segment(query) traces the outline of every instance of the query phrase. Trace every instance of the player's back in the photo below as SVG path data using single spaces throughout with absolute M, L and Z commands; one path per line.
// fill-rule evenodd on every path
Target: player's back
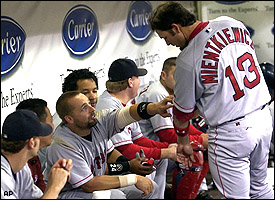
M 177 61 L 177 67 L 175 73 L 175 79 L 181 79 L 176 85 L 175 94 L 183 94 L 179 97 L 176 97 L 176 102 L 190 112 L 196 105 L 209 125 L 215 126 L 236 118 L 241 117 L 259 108 L 269 101 L 270 97 L 260 68 L 257 59 L 253 43 L 249 36 L 249 33 L 242 23 L 229 17 L 221 17 L 209 22 L 209 24 L 190 41 L 189 45 L 181 52 Z M 190 82 L 193 82 L 190 88 Z

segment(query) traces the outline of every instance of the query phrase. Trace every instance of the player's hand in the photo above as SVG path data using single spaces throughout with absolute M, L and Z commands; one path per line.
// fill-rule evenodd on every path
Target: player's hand
M 70 171 L 71 170 L 73 166 L 72 161 L 72 159 L 61 159 L 63 158 L 60 159 L 57 161 L 56 162 L 52 167 L 53 169 L 53 167 L 58 168 L 63 168 L 67 170 L 68 171 Z
M 164 98 L 164 99 L 159 102 L 154 103 L 150 103 L 147 108 L 148 110 L 147 109 L 148 114 L 153 115 L 158 114 L 162 116 L 163 117 L 171 117 L 171 114 L 166 110 L 168 109 L 172 107 L 173 107 L 172 100 L 173 102 L 174 97 L 171 95 Z
M 188 138 L 188 136 L 183 136 L 185 137 L 178 136 L 177 156 L 178 163 L 179 162 L 183 164 L 183 165 L 187 167 L 191 167 L 192 166 L 192 162 L 196 162 L 195 161 L 193 154 L 193 149 L 188 140 L 188 142 L 183 141 L 187 138 L 183 138 L 186 137 Z
M 153 165 L 142 165 L 142 162 L 145 162 L 149 159 L 145 158 L 135 158 L 130 161 L 130 171 L 133 173 L 144 176 L 150 174 L 154 171 Z
M 136 158 L 132 159 L 130 162 L 130 171 L 133 173 L 145 176 L 146 175 L 151 174 L 154 170 L 153 165 L 143 165 L 142 162 L 145 162 L 149 159 L 145 157 L 145 155 L 143 149 L 140 149 L 140 153 L 138 152 L 136 152 Z
M 71 159 L 59 159 L 52 167 L 48 176 L 48 181 L 46 190 L 43 196 L 43 198 L 52 198 L 56 196 L 57 197 L 59 193 L 66 183 L 70 178 L 70 171 L 73 166 L 72 161 Z
M 173 147 L 177 147 L 179 145 L 176 143 L 172 143 L 170 144 L 169 144 L 168 148 Z
M 142 191 L 143 191 L 142 197 L 143 195 L 143 197 L 149 194 L 153 191 L 153 184 L 151 180 L 149 178 L 138 175 L 136 175 L 137 181 L 137 183 L 135 185 L 136 187 Z

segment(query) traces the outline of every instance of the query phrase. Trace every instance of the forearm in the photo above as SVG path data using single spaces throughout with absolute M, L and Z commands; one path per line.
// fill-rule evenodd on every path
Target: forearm
M 175 158 L 175 154 L 176 148 L 164 148 L 166 149 L 161 149 L 161 154 L 160 159 L 165 159 L 167 158 L 172 159 L 174 160 Z
M 87 192 L 92 193 L 93 191 L 102 190 L 112 189 L 119 188 L 120 186 L 120 184 L 118 176 L 100 175 L 102 176 L 96 176 L 94 177 L 89 181 L 81 186 L 81 189 L 85 192 Z
M 138 121 L 142 119 L 148 119 L 156 114 L 160 114 L 163 117 L 169 117 L 172 115 L 166 111 L 174 105 L 172 104 L 168 104 L 169 102 L 171 103 L 173 99 L 172 95 L 167 97 L 162 100 L 162 101 L 154 103 L 146 102 L 142 102 L 138 104 L 135 104 L 129 107 L 122 108 L 118 114 L 118 120 L 117 118 L 118 127 L 122 129 L 123 128 L 127 125 L 128 125 L 136 121 Z
M 181 145 L 190 144 L 189 141 L 189 136 L 187 135 L 183 136 L 178 136 L 177 141 L 178 144 L 183 144 Z
M 142 119 L 138 112 L 138 105 L 140 104 L 134 104 L 136 105 L 132 105 L 130 108 L 130 113 L 133 118 L 137 121 L 138 121 Z M 146 108 L 147 109 L 145 109 L 148 114 L 148 115 L 153 116 L 156 114 L 157 114 L 157 110 L 156 105 L 155 103 L 149 103 Z
M 58 187 L 52 186 L 48 186 L 50 187 L 47 187 L 42 197 L 40 198 L 43 199 L 57 199 L 58 196 L 60 191 L 62 190 L 57 188 Z
M 122 154 L 116 149 L 115 149 L 110 153 L 108 155 L 107 161 L 108 163 L 112 163 L 116 162 L 117 158 L 121 156 Z
M 179 128 L 182 129 L 187 128 L 190 122 L 188 121 L 183 122 L 183 121 L 180 120 L 174 115 L 173 121 L 174 119 L 174 125 Z

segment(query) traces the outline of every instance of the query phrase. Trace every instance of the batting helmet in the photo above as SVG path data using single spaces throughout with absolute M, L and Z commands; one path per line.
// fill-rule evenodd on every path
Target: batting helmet
M 263 73 L 264 77 L 265 80 L 270 91 L 274 92 L 274 65 L 271 64 L 267 62 L 264 62 L 260 64 L 261 69 Z

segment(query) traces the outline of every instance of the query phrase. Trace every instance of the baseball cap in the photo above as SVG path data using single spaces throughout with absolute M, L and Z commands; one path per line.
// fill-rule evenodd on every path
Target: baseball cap
M 125 80 L 134 76 L 143 76 L 147 74 L 147 70 L 142 68 L 138 68 L 134 61 L 130 59 L 116 59 L 111 65 L 108 73 L 109 81 L 113 82 Z
M 40 122 L 38 117 L 36 113 L 32 111 L 24 109 L 20 109 L 12 113 L 7 116 L 3 123 L 2 130 L 2 136 L 5 140 L 10 141 L 23 141 L 31 138 L 37 136 L 46 136 L 52 133 L 52 127 L 48 124 Z

